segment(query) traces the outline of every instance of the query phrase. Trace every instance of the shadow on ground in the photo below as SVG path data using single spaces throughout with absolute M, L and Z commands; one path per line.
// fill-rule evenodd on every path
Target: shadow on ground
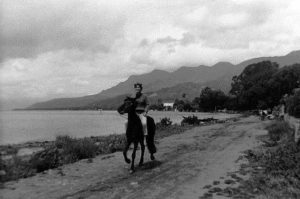
M 150 161 L 143 164 L 143 166 L 139 167 L 138 171 L 139 170 L 150 170 L 160 166 L 162 163 L 163 162 L 156 160 L 152 160 L 154 161 Z

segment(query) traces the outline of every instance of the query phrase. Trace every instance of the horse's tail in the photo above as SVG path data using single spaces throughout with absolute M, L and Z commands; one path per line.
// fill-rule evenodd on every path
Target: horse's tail
M 154 142 L 154 138 L 156 131 L 156 126 L 153 118 L 149 116 L 147 116 L 147 124 L 148 136 L 146 138 L 147 145 L 148 149 L 151 154 L 156 153 L 157 150 L 155 145 Z

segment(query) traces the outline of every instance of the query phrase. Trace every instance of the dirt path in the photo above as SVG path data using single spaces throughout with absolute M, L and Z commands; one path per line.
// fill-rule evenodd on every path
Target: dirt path
M 242 162 L 238 161 L 242 151 L 252 148 L 258 145 L 257 135 L 261 135 L 267 133 L 263 128 L 263 124 L 256 117 L 247 117 L 235 122 L 194 128 L 182 134 L 172 136 L 159 140 L 158 147 L 159 150 L 156 156 L 157 160 L 151 163 L 148 152 L 146 154 L 144 167 L 137 167 L 137 171 L 133 174 L 129 174 L 128 169 L 130 165 L 126 165 L 120 152 L 108 155 L 96 157 L 92 162 L 85 160 L 70 165 L 66 165 L 59 169 L 51 170 L 28 179 L 22 179 L 17 182 L 10 182 L 5 184 L 5 188 L 0 191 L 0 195 L 4 198 L 87 198 L 91 199 L 96 198 L 114 199 L 121 198 L 135 198 L 139 199 L 144 198 L 198 198 L 208 190 L 203 187 L 216 181 L 220 182 L 220 186 L 226 186 L 222 183 L 227 177 L 228 172 L 233 172 L 238 170 L 241 163 Z M 136 158 L 139 158 L 139 150 Z

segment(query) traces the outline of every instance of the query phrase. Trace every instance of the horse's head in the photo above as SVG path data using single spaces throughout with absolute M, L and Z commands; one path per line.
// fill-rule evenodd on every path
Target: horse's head
M 136 106 L 136 103 L 135 98 L 127 97 L 124 101 L 124 103 L 118 108 L 118 112 L 121 114 L 129 113 L 130 111 L 134 111 Z

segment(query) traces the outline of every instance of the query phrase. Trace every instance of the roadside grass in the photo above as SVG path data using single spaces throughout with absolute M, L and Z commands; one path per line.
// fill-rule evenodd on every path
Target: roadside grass
M 291 129 L 287 123 L 283 121 L 275 121 L 266 127 L 268 134 L 270 140 L 277 143 L 271 147 L 264 147 L 260 150 L 250 150 L 246 152 L 246 158 L 248 159 L 249 163 L 251 177 L 247 182 L 249 186 L 254 187 L 258 192 L 257 194 L 264 198 L 272 198 L 276 199 L 283 198 L 300 198 L 300 144 L 293 141 L 293 134 Z
M 281 141 L 288 141 L 293 138 L 292 130 L 287 122 L 283 121 L 272 121 L 266 128 L 267 131 L 268 129 L 268 134 L 271 141 L 276 141 L 274 142 Z
M 235 198 L 248 198 L 273 199 L 294 198 L 292 199 L 300 198 L 300 144 L 293 141 L 293 134 L 291 129 L 287 123 L 283 121 L 272 121 L 266 128 L 268 131 L 268 140 L 274 144 L 270 145 L 265 145 L 253 150 L 248 150 L 244 152 L 244 156 L 249 162 L 242 164 L 239 170 L 229 175 L 235 183 L 239 184 L 236 186 L 227 186 L 224 188 L 216 187 L 212 185 L 206 186 L 209 190 L 203 195 L 198 198 L 204 199 L 213 198 L 213 194 L 226 197 Z

